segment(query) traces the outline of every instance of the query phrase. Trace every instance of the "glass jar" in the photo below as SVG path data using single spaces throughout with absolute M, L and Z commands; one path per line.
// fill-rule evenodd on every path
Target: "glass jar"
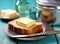
M 51 6 L 52 7 L 46 6 L 41 6 L 41 7 L 42 8 L 38 7 L 37 10 L 36 14 L 37 12 L 36 16 L 38 13 L 38 18 L 40 15 L 40 21 L 44 20 L 44 21 L 48 23 L 52 23 L 55 22 L 56 18 L 55 14 L 56 16 L 56 8 Z M 40 13 L 40 14 L 39 15 L 39 13 Z
M 54 23 L 56 20 L 56 15 L 55 17 L 56 13 L 55 9 L 57 8 L 51 7 L 43 7 L 42 14 L 41 12 L 42 16 L 41 18 L 45 21 L 45 22 L 51 24 L 49 23 Z
M 36 13 L 37 19 L 40 15 L 40 21 L 42 21 L 42 20 L 50 24 L 50 23 L 54 23 L 56 20 L 56 9 L 57 9 L 55 5 L 49 2 L 45 2 L 38 0 L 36 0 L 36 10 L 37 8 Z M 44 0 L 46 1 L 48 0 Z M 45 4 L 44 5 L 44 3 L 45 3 Z M 49 5 L 49 3 L 50 3 L 50 4 Z
M 52 18 L 52 21 L 48 22 L 50 23 L 48 24 L 53 23 L 53 18 L 54 16 L 55 18 L 55 19 L 54 23 L 55 21 L 54 25 L 59 25 L 60 23 L 59 18 L 60 20 L 59 15 L 60 17 L 59 13 L 60 15 L 60 9 L 57 8 L 60 6 L 60 2 L 59 4 L 60 1 L 58 0 L 36 0 L 36 10 L 37 8 L 36 13 L 37 13 L 36 16 L 39 16 L 39 15 L 42 16 L 42 12 L 44 10 L 43 7 L 47 7 L 52 11 L 53 15 L 53 17 L 50 17 L 51 20 Z M 47 23 L 48 21 L 47 22 L 45 18 L 44 18 Z M 41 11 L 41 14 L 38 13 L 40 13 Z M 37 18 L 38 18 L 39 17 L 37 17 Z M 40 18 L 41 20 L 41 17 Z
M 29 8 L 30 10 L 28 2 L 25 0 L 19 0 L 17 1 L 16 2 L 16 10 L 20 15 L 20 17 L 28 17 L 29 19 Z

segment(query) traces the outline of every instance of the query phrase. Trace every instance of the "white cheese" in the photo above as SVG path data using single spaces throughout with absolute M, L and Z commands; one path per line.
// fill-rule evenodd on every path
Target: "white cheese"
M 17 20 L 16 19 L 16 24 L 22 27 L 27 28 L 28 28 L 35 24 L 35 20 L 34 20 L 27 18 L 21 18 Z
M 1 10 L 1 17 L 4 18 L 16 18 L 18 15 L 16 11 L 11 9 L 7 9 L 5 10 Z

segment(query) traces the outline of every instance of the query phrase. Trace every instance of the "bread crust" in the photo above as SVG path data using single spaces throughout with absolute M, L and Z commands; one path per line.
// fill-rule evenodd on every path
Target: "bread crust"
M 43 23 L 39 22 L 36 22 L 35 25 L 34 25 L 27 29 L 22 27 L 18 26 L 15 21 L 17 20 L 12 20 L 14 21 L 10 21 L 8 24 L 8 29 L 16 33 L 21 34 L 28 34 L 26 35 L 34 34 L 38 32 L 42 32 L 43 30 Z

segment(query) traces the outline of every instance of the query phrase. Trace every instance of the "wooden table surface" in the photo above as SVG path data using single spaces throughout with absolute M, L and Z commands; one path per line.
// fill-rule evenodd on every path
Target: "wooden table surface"
M 43 39 L 34 41 L 23 41 L 19 40 L 21 41 L 13 40 L 13 39 L 8 37 L 5 33 L 4 30 L 8 23 L 7 22 L 3 22 L 0 18 L 0 44 L 56 44 L 55 36 L 54 35 L 50 35 L 47 37 Z M 15 9 L 15 4 L 16 0 L 0 0 L 0 10 L 7 9 L 11 8 L 9 9 Z M 33 0 L 28 0 L 28 1 L 31 5 L 31 7 L 33 7 L 35 3 L 35 1 Z M 60 30 L 60 26 L 55 26 L 53 27 L 57 30 Z M 58 34 L 58 36 L 59 44 L 60 44 L 60 34 Z M 58 22 L 60 20 L 58 16 Z

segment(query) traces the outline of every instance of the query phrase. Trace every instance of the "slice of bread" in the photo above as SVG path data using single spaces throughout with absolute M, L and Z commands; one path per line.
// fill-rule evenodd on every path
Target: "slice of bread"
M 14 32 L 20 34 L 28 34 L 28 35 L 37 33 L 38 32 L 42 32 L 43 30 L 43 23 L 41 22 L 37 22 L 32 26 L 28 28 L 20 27 L 20 26 L 16 24 L 16 20 L 19 20 L 17 19 L 14 20 L 9 22 L 8 24 L 8 28 Z

